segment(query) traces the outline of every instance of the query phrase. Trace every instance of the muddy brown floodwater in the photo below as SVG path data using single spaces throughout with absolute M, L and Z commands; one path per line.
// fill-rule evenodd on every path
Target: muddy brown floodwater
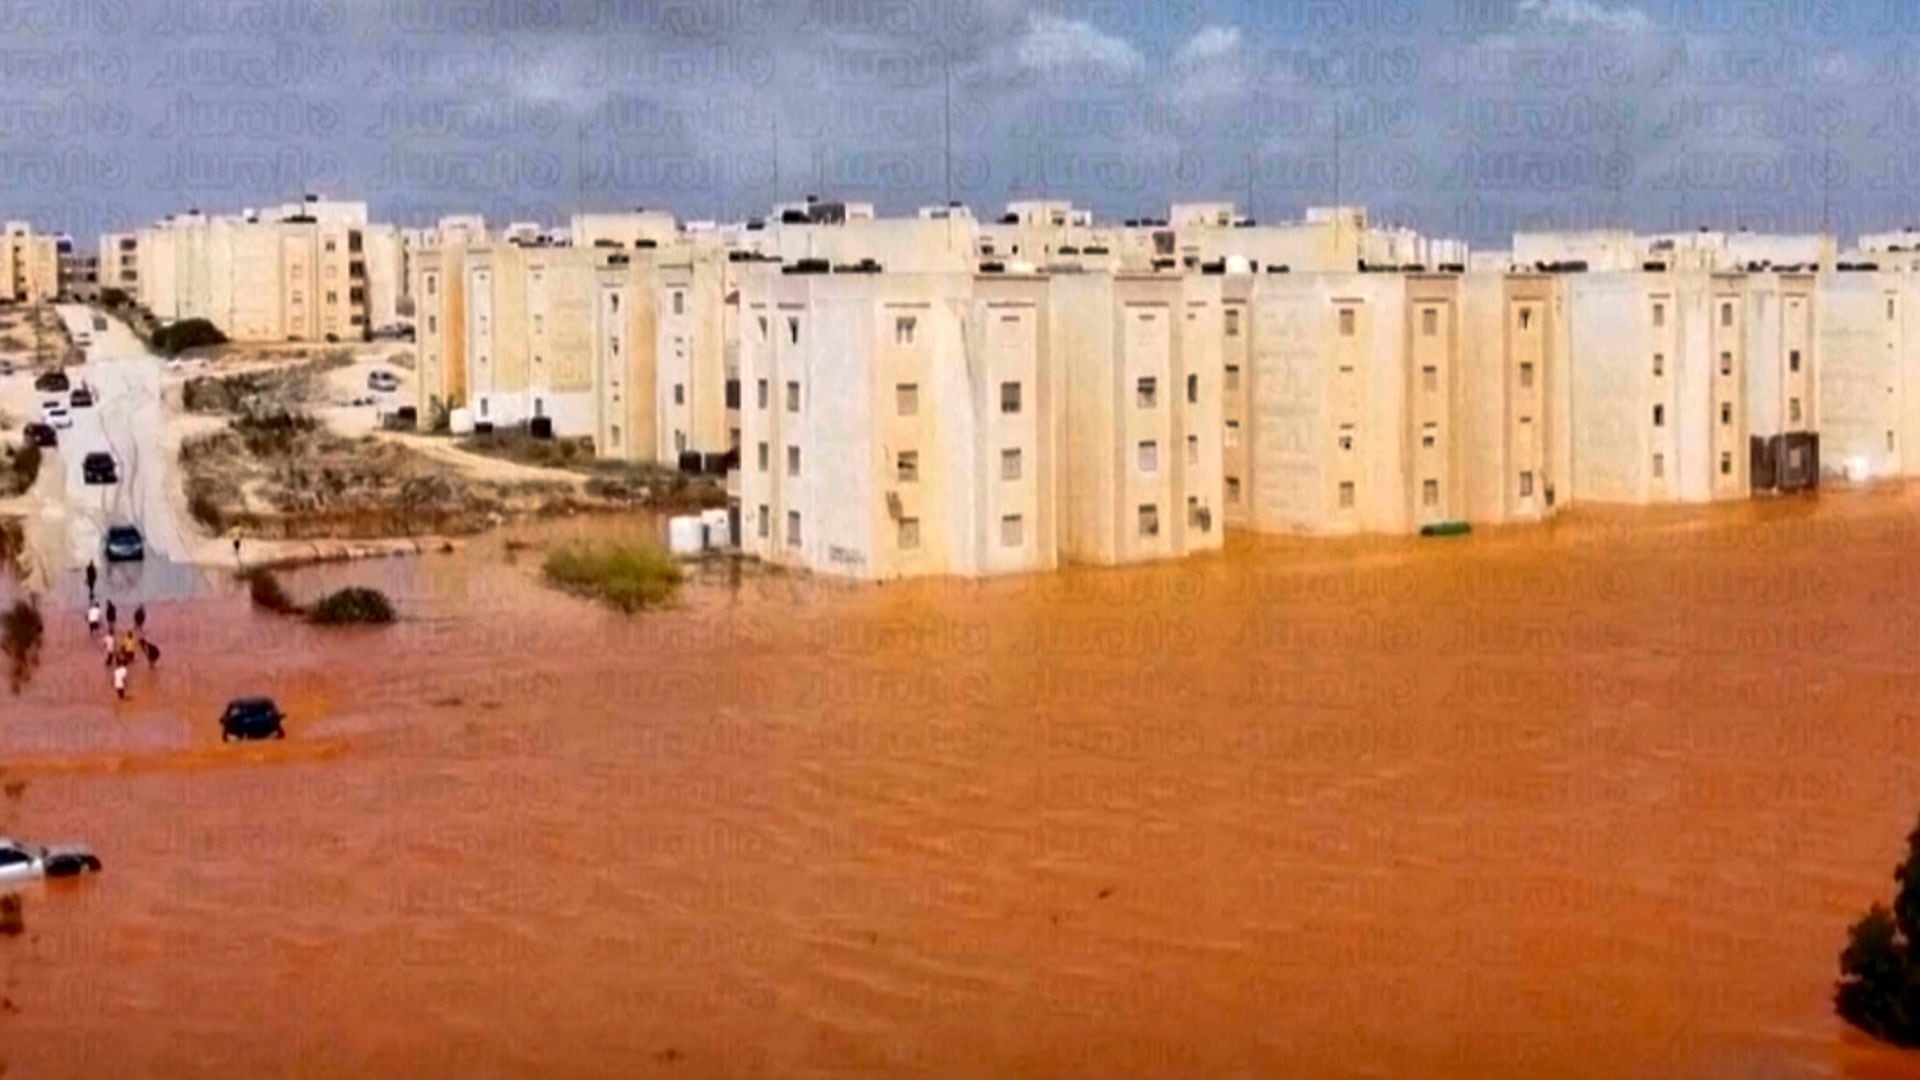
M 679 609 L 628 620 L 542 589 L 496 537 L 457 554 L 309 570 L 286 579 L 295 592 L 368 581 L 394 593 L 408 620 L 386 631 L 325 633 L 253 613 L 238 594 L 154 606 L 150 625 L 167 654 L 116 709 L 76 610 L 52 613 L 45 664 L 23 697 L 0 700 L 2 831 L 94 843 L 108 867 L 98 878 L 24 893 L 24 934 L 0 939 L 0 1055 L 13 1076 L 1577 1076 L 1891 1076 L 1920 1074 L 1920 1061 L 1848 1034 L 1828 1003 L 1846 925 L 1890 884 L 1920 800 L 1920 491 L 1889 490 L 1696 511 L 1597 515 L 1458 541 L 1306 542 L 1236 539 L 1224 555 L 1187 564 L 998 581 L 847 588 L 792 576 L 715 576 L 689 589 Z M 224 748 L 213 718 L 230 695 L 273 692 L 293 715 L 286 743 Z

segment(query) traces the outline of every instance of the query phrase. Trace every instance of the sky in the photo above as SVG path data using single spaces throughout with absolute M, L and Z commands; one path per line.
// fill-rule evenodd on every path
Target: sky
M 1087 0 L 783 0 L 0 0 L 0 216 L 88 238 L 190 208 L 221 212 L 288 201 L 307 191 L 369 201 L 376 219 L 419 225 L 454 211 L 558 224 L 574 211 L 664 206 L 685 219 L 739 219 L 805 194 L 873 202 L 885 214 L 955 198 L 988 215 L 1012 198 L 1065 197 L 1105 218 L 1164 216 L 1169 202 L 1231 200 L 1263 221 L 1298 217 L 1307 205 L 1365 203 L 1376 218 L 1498 247 L 1517 229 L 1616 226 L 1665 231 L 1702 226 L 1852 234 L 1920 223 L 1920 5 L 1900 0 L 1441 0 Z

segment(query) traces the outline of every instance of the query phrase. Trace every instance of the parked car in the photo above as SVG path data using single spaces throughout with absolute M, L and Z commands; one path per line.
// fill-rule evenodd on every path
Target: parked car
M 367 380 L 368 389 L 378 392 L 392 392 L 398 389 L 399 381 L 393 373 L 383 370 L 376 370 L 369 373 Z
M 284 739 L 285 733 L 283 723 L 285 716 L 271 698 L 258 697 L 236 699 L 230 702 L 221 718 L 222 741 L 245 740 Z
M 27 442 L 45 448 L 57 447 L 58 440 L 57 433 L 51 425 L 43 422 L 31 422 L 24 426 L 23 434 Z
M 68 877 L 101 870 L 101 860 L 85 845 L 69 844 L 46 846 L 32 845 L 0 837 L 0 886 L 51 877 Z
M 8 360 L 0 360 L 0 377 L 10 376 L 14 374 L 15 368 L 12 362 Z
M 109 527 L 106 533 L 104 543 L 104 553 L 109 562 L 128 561 L 140 561 L 144 559 L 144 542 L 140 530 L 132 525 L 123 524 Z
M 88 453 L 83 460 L 83 479 L 87 485 L 117 483 L 117 467 L 113 458 L 109 453 L 96 451 Z
M 72 427 L 72 418 L 67 405 L 63 402 L 55 400 L 43 402 L 42 408 L 43 420 L 49 425 L 57 429 L 66 429 Z
M 64 371 L 55 370 L 44 372 L 37 376 L 34 384 L 37 391 L 44 393 L 67 393 L 70 389 L 70 382 Z
M 91 390 L 88 386 L 83 385 L 72 390 L 70 397 L 70 403 L 73 408 L 84 408 L 91 407 L 95 400 Z
M 92 318 L 92 326 L 95 331 L 105 331 L 109 328 L 106 317 L 96 313 Z

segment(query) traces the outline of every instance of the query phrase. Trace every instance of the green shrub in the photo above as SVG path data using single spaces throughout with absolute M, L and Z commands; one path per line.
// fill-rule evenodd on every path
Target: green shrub
M 553 550 L 544 561 L 543 571 L 547 581 L 566 592 L 597 599 L 623 612 L 631 613 L 667 603 L 675 594 L 684 577 L 680 565 L 667 553 L 652 545 L 612 542 L 595 543 L 575 542 Z
M 100 290 L 99 301 L 104 307 L 112 309 L 130 305 L 131 299 L 128 293 L 118 288 L 110 287 L 105 287 Z
M 10 661 L 10 686 L 15 695 L 20 692 L 38 662 L 44 630 L 44 622 L 36 604 L 28 600 L 20 600 L 15 602 L 0 621 L 0 644 Z
M 329 594 L 312 607 L 308 615 L 309 622 L 323 625 L 383 625 L 395 621 L 396 614 L 388 598 L 378 590 L 361 587 L 348 587 Z
M 0 495 L 17 495 L 28 491 L 33 485 L 38 475 L 43 456 L 41 447 L 33 442 L 23 440 L 20 445 L 12 450 L 8 456 L 4 478 L 0 478 Z
M 1920 825 L 1908 837 L 1908 856 L 1893 873 L 1897 886 L 1892 910 L 1877 902 L 1849 930 L 1849 942 L 1839 958 L 1842 976 L 1835 993 L 1835 1009 L 1842 1018 L 1872 1036 L 1905 1047 L 1920 1047 L 1920 933 Z
M 300 614 L 303 610 L 286 592 L 270 569 L 260 568 L 248 571 L 243 576 L 249 587 L 250 599 L 254 606 L 276 614 Z
M 190 318 L 161 326 L 153 332 L 151 344 L 154 349 L 170 357 L 192 348 L 225 344 L 229 339 L 210 321 L 203 318 Z

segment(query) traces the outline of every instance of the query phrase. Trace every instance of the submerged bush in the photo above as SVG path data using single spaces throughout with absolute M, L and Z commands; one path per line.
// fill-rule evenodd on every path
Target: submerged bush
M 379 625 L 394 622 L 397 614 L 387 596 L 377 590 L 363 587 L 347 587 L 329 594 L 312 607 L 308 614 L 309 622 L 325 625 Z
M 191 348 L 224 344 L 229 340 L 210 320 L 202 318 L 190 318 L 162 326 L 153 331 L 151 345 L 156 351 L 170 357 Z
M 14 603 L 0 622 L 0 644 L 9 659 L 9 679 L 12 693 L 19 694 L 37 664 L 44 631 L 44 622 L 36 604 L 28 600 L 19 600 Z
M 616 542 L 588 543 L 569 543 L 549 553 L 542 568 L 548 582 L 567 592 L 599 600 L 623 612 L 631 613 L 664 604 L 674 596 L 684 576 L 681 567 L 671 555 L 652 545 Z
M 1839 958 L 1842 976 L 1835 993 L 1835 1009 L 1844 1020 L 1877 1038 L 1905 1047 L 1920 1047 L 1920 951 L 1915 948 L 1920 939 L 1920 825 L 1908 837 L 1908 855 L 1893 874 L 1897 886 L 1892 910 L 1877 901 L 1849 930 L 1849 942 Z
M 303 610 L 286 592 L 276 577 L 270 570 L 260 568 L 248 571 L 243 576 L 248 583 L 251 602 L 254 606 L 276 614 L 300 614 Z
M 39 473 L 43 455 L 40 445 L 24 439 L 18 447 L 8 452 L 4 476 L 0 478 L 0 495 L 19 495 L 31 489 Z

